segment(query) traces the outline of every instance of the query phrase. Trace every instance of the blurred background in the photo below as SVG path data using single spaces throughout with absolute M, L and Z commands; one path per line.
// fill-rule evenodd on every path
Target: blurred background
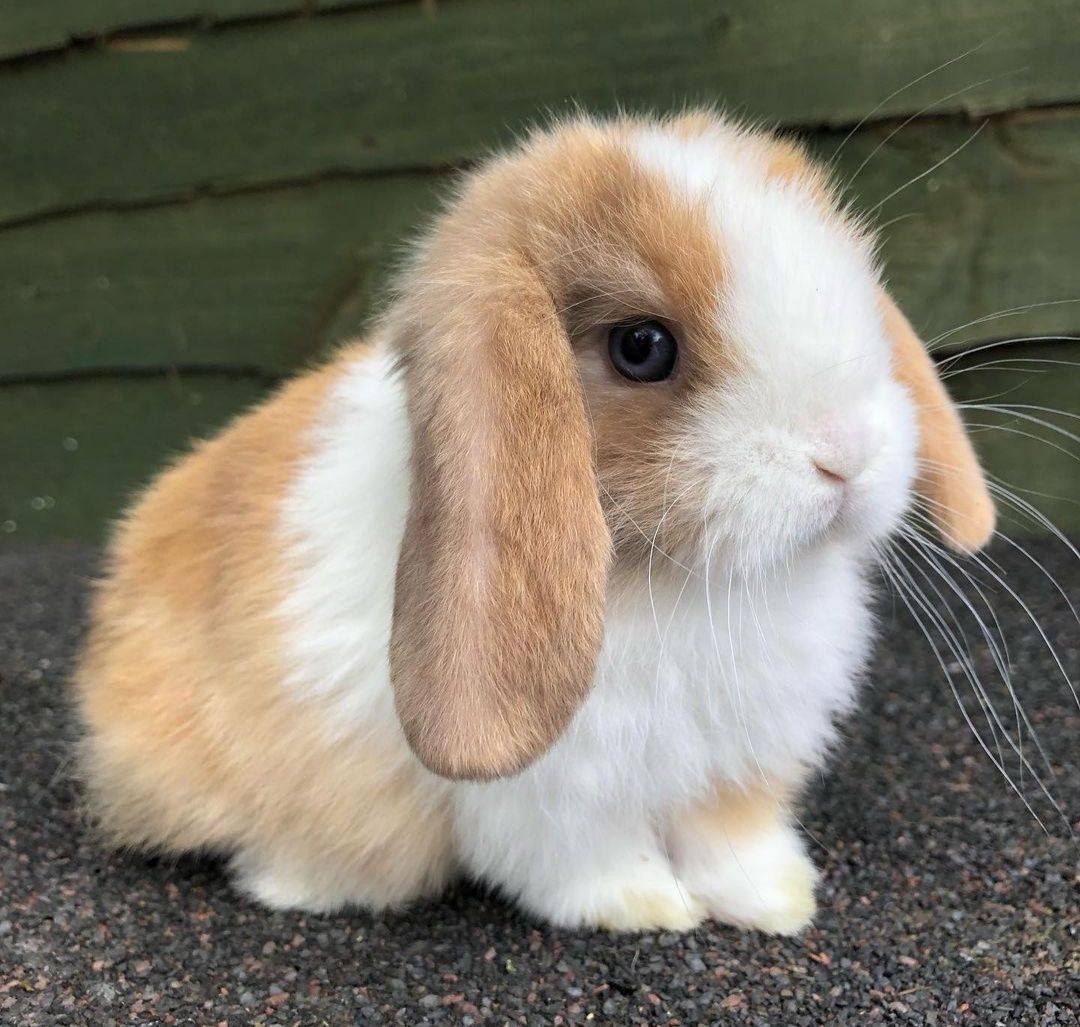
M 803 137 L 849 186 L 852 203 L 880 226 L 885 275 L 915 324 L 943 361 L 992 472 L 1068 530 L 1080 529 L 1080 473 L 1075 455 L 1080 319 L 1080 8 L 1074 0 L 863 0 L 855 5 L 834 0 L 408 0 L 23 0 L 0 15 L 0 545 L 46 539 L 97 540 L 132 490 L 163 462 L 358 329 L 381 295 L 386 273 L 455 174 L 538 119 L 567 110 L 668 109 L 711 102 Z M 1015 529 L 1044 531 L 1039 518 L 1015 505 Z

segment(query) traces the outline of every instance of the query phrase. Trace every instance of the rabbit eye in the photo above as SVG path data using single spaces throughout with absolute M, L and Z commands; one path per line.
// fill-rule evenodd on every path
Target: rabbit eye
M 671 332 L 659 322 L 647 320 L 616 325 L 611 328 L 609 334 L 609 354 L 612 365 L 619 374 L 634 382 L 656 382 L 668 378 L 673 372 L 676 362 L 678 347 L 675 339 Z

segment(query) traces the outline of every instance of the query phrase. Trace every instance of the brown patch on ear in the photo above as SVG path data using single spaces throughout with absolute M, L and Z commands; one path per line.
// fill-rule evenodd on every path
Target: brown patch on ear
M 518 772 L 548 749 L 564 729 L 590 688 L 601 638 L 610 542 L 598 497 L 584 400 L 573 355 L 549 294 L 522 258 L 463 256 L 452 280 L 414 296 L 403 367 L 413 430 L 413 480 L 410 513 L 398 567 L 390 661 L 397 710 L 408 741 L 422 762 L 436 773 L 450 778 L 486 779 Z
M 929 503 L 929 513 L 942 537 L 951 548 L 962 553 L 973 553 L 983 548 L 993 534 L 997 515 L 977 458 L 958 411 L 937 375 L 933 361 L 908 321 L 888 295 L 882 290 L 880 300 L 886 330 L 893 343 L 893 364 L 896 377 L 906 386 L 917 406 L 920 469 L 916 485 L 918 491 Z

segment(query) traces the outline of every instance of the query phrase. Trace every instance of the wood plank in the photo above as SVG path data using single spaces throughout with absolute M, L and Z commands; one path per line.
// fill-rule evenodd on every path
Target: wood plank
M 91 0 L 39 0 L 12 4 L 0 21 L 0 60 L 63 49 L 75 41 L 106 38 L 149 28 L 183 25 L 193 22 L 212 27 L 244 19 L 309 14 L 313 11 L 352 9 L 403 0 Z
M 5 486 L 0 491 L 0 544 L 41 539 L 101 539 L 109 520 L 116 516 L 134 491 L 172 455 L 183 451 L 191 438 L 208 434 L 266 391 L 262 383 L 241 378 L 199 376 L 194 378 L 106 379 L 58 384 L 11 386 L 3 388 L 3 422 L 0 428 L 0 462 Z
M 1024 104 L 1062 103 L 1080 99 L 1080 21 L 1072 4 L 1054 0 L 971 0 L 797 4 L 782 0 L 668 0 L 661 6 L 653 0 L 454 0 L 433 6 L 393 5 L 329 16 L 255 24 L 234 31 L 196 32 L 179 38 L 177 48 L 140 51 L 98 49 L 24 68 L 0 90 L 0 183 L 0 220 L 92 204 L 128 202 L 204 188 L 220 189 L 334 172 L 364 173 L 404 167 L 439 166 L 474 157 L 547 109 L 670 106 L 690 100 L 720 101 L 732 109 L 789 125 L 852 123 L 873 111 L 877 117 L 910 113 L 939 101 L 941 111 L 998 110 Z M 976 46 L 979 50 L 897 92 L 900 87 Z
M 73 40 L 99 37 L 120 31 L 147 26 L 165 25 L 200 19 L 220 20 L 303 11 L 303 0 L 12 0 L 0 20 L 0 59 L 63 48 Z
M 7 231 L 0 252 L 0 379 L 77 372 L 98 368 L 238 365 L 276 374 L 295 368 L 335 337 L 329 327 L 348 300 L 364 309 L 403 233 L 431 203 L 432 180 L 401 178 L 368 182 L 330 182 L 311 189 L 258 194 L 122 213 L 99 213 Z
M 396 176 L 388 178 L 322 182 L 306 188 L 255 193 L 131 211 L 92 213 L 6 231 L 0 249 L 0 378 L 58 375 L 104 367 L 245 366 L 275 375 L 292 369 L 358 327 L 382 287 L 387 267 L 429 211 L 443 182 L 436 176 Z M 883 253 L 887 275 L 906 309 L 927 338 L 1009 307 L 1080 299 L 1080 112 L 1005 119 L 984 130 L 964 151 L 892 199 L 879 212 L 885 227 Z M 845 148 L 838 163 L 841 177 L 849 177 L 870 157 L 856 181 L 859 201 L 866 209 L 952 152 L 970 136 L 971 126 L 944 122 L 909 126 L 874 154 L 891 129 L 883 125 L 860 131 Z M 973 326 L 944 340 L 944 349 L 1012 334 L 1080 333 L 1080 302 L 1041 306 Z M 842 137 L 824 132 L 812 140 L 821 154 L 833 154 Z

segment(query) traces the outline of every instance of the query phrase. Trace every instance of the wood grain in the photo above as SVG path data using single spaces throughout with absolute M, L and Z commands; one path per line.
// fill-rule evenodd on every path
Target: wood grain
M 243 21 L 310 16 L 315 13 L 356 9 L 383 3 L 412 3 L 418 6 L 423 0 L 91 0 L 39 0 L 9 5 L 0 21 L 0 61 L 47 54 L 86 42 L 113 39 L 119 36 L 177 26 L 206 30 Z
M 431 204 L 432 180 L 403 177 L 362 183 L 325 183 L 311 188 L 262 193 L 134 211 L 96 213 L 5 232 L 0 251 L 0 381 L 83 372 L 97 368 L 138 369 L 174 364 L 187 367 L 232 364 L 279 375 L 304 363 L 341 334 L 332 329 L 341 310 L 369 306 L 405 234 Z
M 397 4 L 360 8 L 342 14 L 257 22 L 229 31 L 178 31 L 172 47 L 93 47 L 7 75 L 0 93 L 0 221 L 10 222 L 55 211 L 315 176 L 443 166 L 475 157 L 549 110 L 669 107 L 690 101 L 716 102 L 735 111 L 790 126 L 833 125 L 918 112 L 980 112 L 1080 99 L 1080 22 L 1073 4 L 1059 0 L 953 0 L 949 3 L 866 0 L 858 5 L 780 0 L 668 0 L 661 6 L 650 0 L 450 0 L 436 5 Z
M 437 175 L 400 175 L 361 180 L 325 181 L 299 187 L 125 211 L 95 212 L 5 231 L 0 249 L 0 381 L 81 372 L 101 368 L 235 365 L 281 375 L 357 329 L 382 291 L 389 267 L 431 210 L 447 183 Z M 866 210 L 896 192 L 878 212 L 887 278 L 925 339 L 999 311 L 1042 303 L 945 337 L 943 350 L 1006 335 L 1063 333 L 1080 331 L 1080 304 L 1055 301 L 1080 299 L 1080 114 L 1069 113 L 996 119 L 960 153 L 906 189 L 899 188 L 940 162 L 972 136 L 972 126 L 952 120 L 908 126 L 891 138 L 889 124 L 864 129 L 849 141 L 838 160 L 838 177 L 855 178 L 854 201 Z M 835 152 L 843 136 L 818 132 L 812 144 L 825 157 Z

